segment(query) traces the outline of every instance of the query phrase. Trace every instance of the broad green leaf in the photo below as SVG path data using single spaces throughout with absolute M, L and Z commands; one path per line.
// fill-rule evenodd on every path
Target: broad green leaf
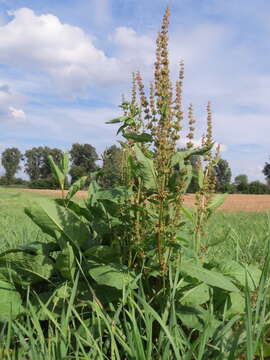
M 74 280 L 74 277 L 76 269 L 76 262 L 73 250 L 71 246 L 67 243 L 65 248 L 58 255 L 56 259 L 55 267 L 60 273 L 63 278 L 69 280 Z
M 210 150 L 211 150 L 214 144 L 213 142 L 212 144 L 195 149 L 189 150 L 178 151 L 173 155 L 171 163 L 172 165 L 172 167 L 178 164 L 183 164 L 184 162 L 184 160 L 188 160 L 191 156 L 196 155 L 203 155 Z
M 107 121 L 106 124 L 112 124 L 117 123 L 124 122 L 129 119 L 129 116 L 123 116 L 121 117 L 120 117 Z
M 233 317 L 235 315 L 239 314 L 243 314 L 245 311 L 245 300 L 243 296 L 239 293 L 237 293 L 233 292 L 229 294 L 229 299 L 230 299 L 228 308 L 226 312 L 226 317 L 229 318 Z
M 48 160 L 50 164 L 52 170 L 55 177 L 58 181 L 61 188 L 64 188 L 65 176 L 65 175 L 62 171 L 56 164 L 54 161 L 53 157 L 50 154 L 48 157 Z
M 112 263 L 112 262 L 116 263 L 120 262 L 120 249 L 115 247 L 100 245 L 96 245 L 98 246 L 93 246 L 84 252 L 84 256 L 89 259 L 103 263 Z
M 115 187 L 117 188 L 109 189 L 99 189 L 96 193 L 96 199 L 99 200 L 107 200 L 118 204 L 123 202 L 125 198 L 133 194 L 132 193 L 132 192 L 128 189 L 125 187 Z
M 83 189 L 85 185 L 88 178 L 87 176 L 84 176 L 82 177 L 73 183 L 69 189 L 69 190 L 65 198 L 65 199 L 67 202 L 71 200 L 71 199 L 79 190 Z
M 198 285 L 193 287 L 185 292 L 181 298 L 180 300 L 181 304 L 188 306 L 195 306 L 200 305 L 205 303 L 210 300 L 209 293 L 209 286 L 204 283 Z
M 86 202 L 88 204 L 91 206 L 94 206 L 97 201 L 97 193 L 100 188 L 101 190 L 101 188 L 95 180 L 92 180 L 89 186 L 88 191 L 88 196 Z
M 85 221 L 91 221 L 92 219 L 91 215 L 89 211 L 86 207 L 79 205 L 78 203 L 71 200 L 67 203 L 62 199 L 55 199 L 55 202 L 61 206 L 63 207 L 67 207 L 69 209 L 77 215 L 83 218 L 87 220 Z
M 209 204 L 208 206 L 208 210 L 213 211 L 220 207 L 226 199 L 228 195 L 227 193 L 223 194 L 220 194 L 216 195 L 211 199 Z
M 19 244 L 18 249 L 22 249 L 23 251 L 31 253 L 35 255 L 44 255 L 49 256 L 51 252 L 57 251 L 61 250 L 60 249 L 59 245 L 55 242 L 41 242 L 37 241 L 24 245 L 20 245 Z
M 122 290 L 124 287 L 129 286 L 133 289 L 137 288 L 137 284 L 134 282 L 135 278 L 135 274 L 127 269 L 125 266 L 114 264 L 101 264 L 89 261 L 89 273 L 92 278 L 100 285 L 105 285 L 113 287 L 117 289 Z
M 90 231 L 87 225 L 75 214 L 71 210 L 62 207 L 58 205 L 54 202 L 47 200 L 43 199 L 39 200 L 39 204 L 35 204 L 25 209 L 26 214 L 42 229 L 42 231 L 59 240 L 60 236 L 65 242 L 68 241 L 74 246 L 79 247 L 84 250 L 90 247 L 92 243 L 92 239 Z M 63 243 L 58 245 L 63 246 Z
M 153 159 L 146 157 L 139 147 L 135 143 L 134 148 L 134 152 L 138 161 L 140 165 L 140 170 L 143 183 L 146 189 L 156 189 L 157 187 L 157 182 L 156 171 L 155 171 Z
M 246 278 L 246 274 L 247 276 L 248 285 L 251 290 L 254 291 L 259 285 L 261 274 L 261 270 L 255 266 L 254 265 L 250 265 L 245 267 L 235 261 L 228 259 L 227 259 L 223 261 L 219 261 L 217 265 L 217 269 L 224 275 L 229 277 L 235 282 L 239 284 L 243 287 L 245 287 Z
M 177 316 L 183 323 L 186 327 L 193 330 L 196 329 L 200 331 L 204 331 L 206 328 L 213 334 L 216 330 L 220 324 L 220 322 L 215 318 L 213 314 L 210 313 L 201 306 L 185 306 L 179 305 L 181 306 L 177 306 Z
M 25 283 L 37 283 L 43 280 L 49 280 L 50 277 L 53 271 L 53 261 L 49 257 L 42 255 L 35 255 L 31 254 L 26 251 L 19 251 L 19 253 L 16 249 L 13 251 L 7 252 L 0 254 L 0 266 L 5 266 L 9 269 L 16 271 Z
M 65 152 L 64 154 L 63 152 L 61 164 L 62 166 L 62 171 L 64 175 L 67 175 L 69 170 L 69 157 L 68 152 Z
M 152 136 L 150 134 L 146 133 L 139 134 L 133 133 L 124 133 L 121 135 L 127 139 L 131 139 L 135 141 L 136 142 L 152 142 L 153 140 Z
M 0 322 L 5 322 L 15 318 L 23 311 L 21 296 L 14 286 L 14 285 L 8 282 L 0 280 Z
M 2 264 L 2 266 L 0 266 L 0 280 L 8 282 L 8 283 L 17 284 L 24 287 L 25 286 L 29 285 L 29 282 L 23 280 L 20 274 L 15 270 L 7 266 Z
M 237 292 L 239 291 L 235 285 L 226 277 L 219 273 L 213 270 L 210 270 L 206 269 L 199 265 L 194 263 L 182 263 L 180 267 L 180 271 L 191 277 L 203 282 L 211 286 L 220 288 L 229 291 L 233 291 Z

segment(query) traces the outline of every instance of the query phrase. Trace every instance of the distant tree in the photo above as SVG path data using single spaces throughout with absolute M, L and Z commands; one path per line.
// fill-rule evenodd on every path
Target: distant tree
M 25 171 L 28 175 L 31 181 L 42 179 L 48 179 L 54 176 L 53 175 L 49 164 L 48 157 L 51 154 L 57 164 L 59 163 L 62 155 L 62 151 L 56 148 L 42 147 L 34 147 L 26 151 L 24 155 L 25 165 Z
M 96 161 L 98 160 L 98 156 L 96 152 L 96 150 L 92 145 L 88 144 L 80 144 L 76 143 L 72 145 L 72 147 L 70 153 L 71 167 L 70 174 L 72 178 L 72 183 L 76 180 L 79 173 L 80 173 L 82 177 L 84 175 L 88 175 L 92 172 L 96 171 L 97 169 Z M 74 176 L 75 173 L 75 178 Z
M 43 179 L 47 179 L 52 177 L 53 176 L 52 172 L 51 167 L 48 160 L 49 155 L 51 155 L 53 158 L 56 164 L 60 164 L 60 162 L 62 158 L 62 154 L 63 154 L 62 150 L 55 148 L 44 147 L 43 149 L 43 153 L 42 164 L 40 171 L 40 178 Z
M 253 181 L 248 184 L 248 192 L 251 194 L 265 194 L 269 193 L 269 189 L 268 185 L 265 184 L 260 182 L 261 181 Z
M 236 176 L 234 180 L 234 183 L 236 187 L 237 191 L 237 192 L 244 193 L 248 193 L 248 176 L 244 174 L 239 174 L 241 175 Z
M 262 171 L 266 178 L 267 183 L 270 184 L 270 163 L 268 163 L 266 162 L 264 167 Z
M 40 175 L 43 157 L 43 148 L 41 147 L 34 147 L 34 148 L 27 150 L 24 155 L 25 165 L 25 171 L 28 175 L 30 179 L 30 181 L 34 181 L 35 180 L 40 179 Z
M 19 149 L 18 149 L 14 147 L 12 148 L 7 148 L 2 154 L 1 162 L 5 170 L 5 176 L 7 184 L 11 184 L 17 171 L 20 170 L 20 162 L 22 158 L 22 155 Z
M 105 187 L 113 187 L 119 185 L 121 181 L 122 163 L 123 151 L 115 145 L 112 145 L 112 146 L 105 150 L 103 154 L 102 181 L 102 185 Z
M 84 167 L 80 166 L 72 166 L 69 173 L 71 177 L 71 183 L 72 183 L 76 181 L 83 176 L 86 175 L 86 171 Z
M 214 166 L 214 171 L 216 179 L 216 191 L 219 192 L 226 192 L 228 191 L 231 180 L 232 173 L 231 172 L 228 161 L 223 159 L 220 159 L 217 164 L 217 165 Z

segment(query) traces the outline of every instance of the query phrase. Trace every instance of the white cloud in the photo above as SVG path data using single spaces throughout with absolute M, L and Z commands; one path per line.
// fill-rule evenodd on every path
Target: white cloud
M 86 34 L 83 30 L 77 27 L 61 23 L 57 16 L 46 14 L 38 16 L 31 9 L 23 8 L 10 13 L 14 18 L 7 24 L 0 27 L 0 62 L 6 64 L 44 72 L 48 74 L 64 89 L 74 91 L 80 91 L 89 85 L 102 84 L 114 81 L 118 77 L 122 75 L 116 72 L 119 70 L 117 59 L 108 57 L 100 50 L 95 47 L 91 37 Z
M 151 36 L 139 35 L 132 28 L 118 27 L 108 38 L 117 50 L 116 57 L 106 55 L 104 51 L 94 46 L 95 38 L 78 27 L 63 23 L 56 15 L 48 14 L 36 15 L 30 8 L 22 8 L 8 13 L 13 17 L 10 22 L 0 27 L 0 63 L 38 73 L 48 74 L 60 91 L 66 94 L 77 94 L 83 92 L 89 87 L 93 88 L 110 85 L 116 86 L 120 84 L 124 85 L 129 81 L 131 72 L 139 70 L 146 71 L 148 75 L 154 60 L 154 40 Z M 100 16 L 106 16 L 108 3 L 104 1 L 96 7 L 96 11 L 100 12 Z
M 25 110 L 19 109 L 17 109 L 11 106 L 9 108 L 10 114 L 12 118 L 19 122 L 24 120 L 26 119 L 26 115 L 24 111 Z
M 8 122 L 15 120 L 16 121 L 21 121 L 25 119 L 26 117 L 24 112 L 22 109 L 18 109 L 25 103 L 25 97 L 19 93 L 10 88 L 10 86 L 6 84 L 2 84 L 4 85 L 0 85 L 0 115 L 1 113 L 0 121 L 3 122 L 9 121 Z
M 118 48 L 118 53 L 117 57 L 124 63 L 128 64 L 128 69 L 133 67 L 133 71 L 140 70 L 145 70 L 147 66 L 150 71 L 149 65 L 151 68 L 154 62 L 155 50 L 154 46 L 155 44 L 154 38 L 148 35 L 139 35 L 134 29 L 130 27 L 117 27 L 114 32 L 109 38 Z

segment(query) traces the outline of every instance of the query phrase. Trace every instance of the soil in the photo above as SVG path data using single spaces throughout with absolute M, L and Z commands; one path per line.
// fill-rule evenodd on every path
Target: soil
M 220 208 L 220 210 L 227 211 L 234 211 L 253 212 L 270 211 L 270 195 L 262 195 L 230 194 Z M 26 189 L 22 189 L 25 191 L 33 192 L 46 195 L 52 195 L 57 197 L 61 197 L 61 192 L 58 190 L 46 190 Z M 185 206 L 193 206 L 195 197 L 194 194 L 189 194 L 185 196 Z M 79 191 L 76 195 L 76 197 L 81 198 L 87 198 L 87 191 Z

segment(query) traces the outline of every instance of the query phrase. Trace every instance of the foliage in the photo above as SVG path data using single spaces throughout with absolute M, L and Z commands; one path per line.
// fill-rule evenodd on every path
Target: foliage
M 270 163 L 266 162 L 264 167 L 262 171 L 265 176 L 266 179 L 269 184 L 270 178 Z
M 228 161 L 223 159 L 220 159 L 214 167 L 214 170 L 216 178 L 216 191 L 219 192 L 227 192 L 231 181 L 231 175 L 232 177 L 231 169 L 230 169 Z
M 108 188 L 117 186 L 121 184 L 122 163 L 123 151 L 115 145 L 112 145 L 112 146 L 106 149 L 103 154 L 102 179 L 101 178 L 102 184 L 103 186 Z
M 67 180 L 67 176 L 69 171 L 69 162 L 68 153 L 63 153 L 62 156 L 59 167 L 56 163 L 51 155 L 47 156 L 54 176 L 55 178 L 58 182 L 59 183 L 62 194 L 62 200 L 64 197 L 64 191 Z
M 236 176 L 234 182 L 237 188 L 237 191 L 243 193 L 247 193 L 248 191 L 248 179 L 247 175 L 243 174 L 239 174 L 241 175 Z
M 4 167 L 5 171 L 5 177 L 7 184 L 11 184 L 17 171 L 20 170 L 20 162 L 22 158 L 22 155 L 19 149 L 12 147 L 14 148 L 7 148 L 7 149 L 3 151 L 1 159 L 2 165 Z
M 248 193 L 253 194 L 269 194 L 269 185 L 264 184 L 259 181 L 253 181 L 248 184 Z
M 58 188 L 58 184 L 54 177 L 50 177 L 49 178 L 39 179 L 34 180 L 30 182 L 28 186 L 29 188 L 38 189 L 56 189 Z
M 76 143 L 72 145 L 70 152 L 71 167 L 70 172 L 72 179 L 72 183 L 82 176 L 89 175 L 89 173 L 94 172 L 97 168 L 96 161 L 98 160 L 98 156 L 95 149 L 92 145 L 88 144 L 80 144 Z
M 60 163 L 62 156 L 62 151 L 56 148 L 42 147 L 34 147 L 34 148 L 27 150 L 24 155 L 25 163 L 25 171 L 28 175 L 31 181 L 32 182 L 36 180 L 43 179 L 48 179 L 52 177 L 52 170 L 50 166 L 49 159 L 51 155 L 56 163 Z

